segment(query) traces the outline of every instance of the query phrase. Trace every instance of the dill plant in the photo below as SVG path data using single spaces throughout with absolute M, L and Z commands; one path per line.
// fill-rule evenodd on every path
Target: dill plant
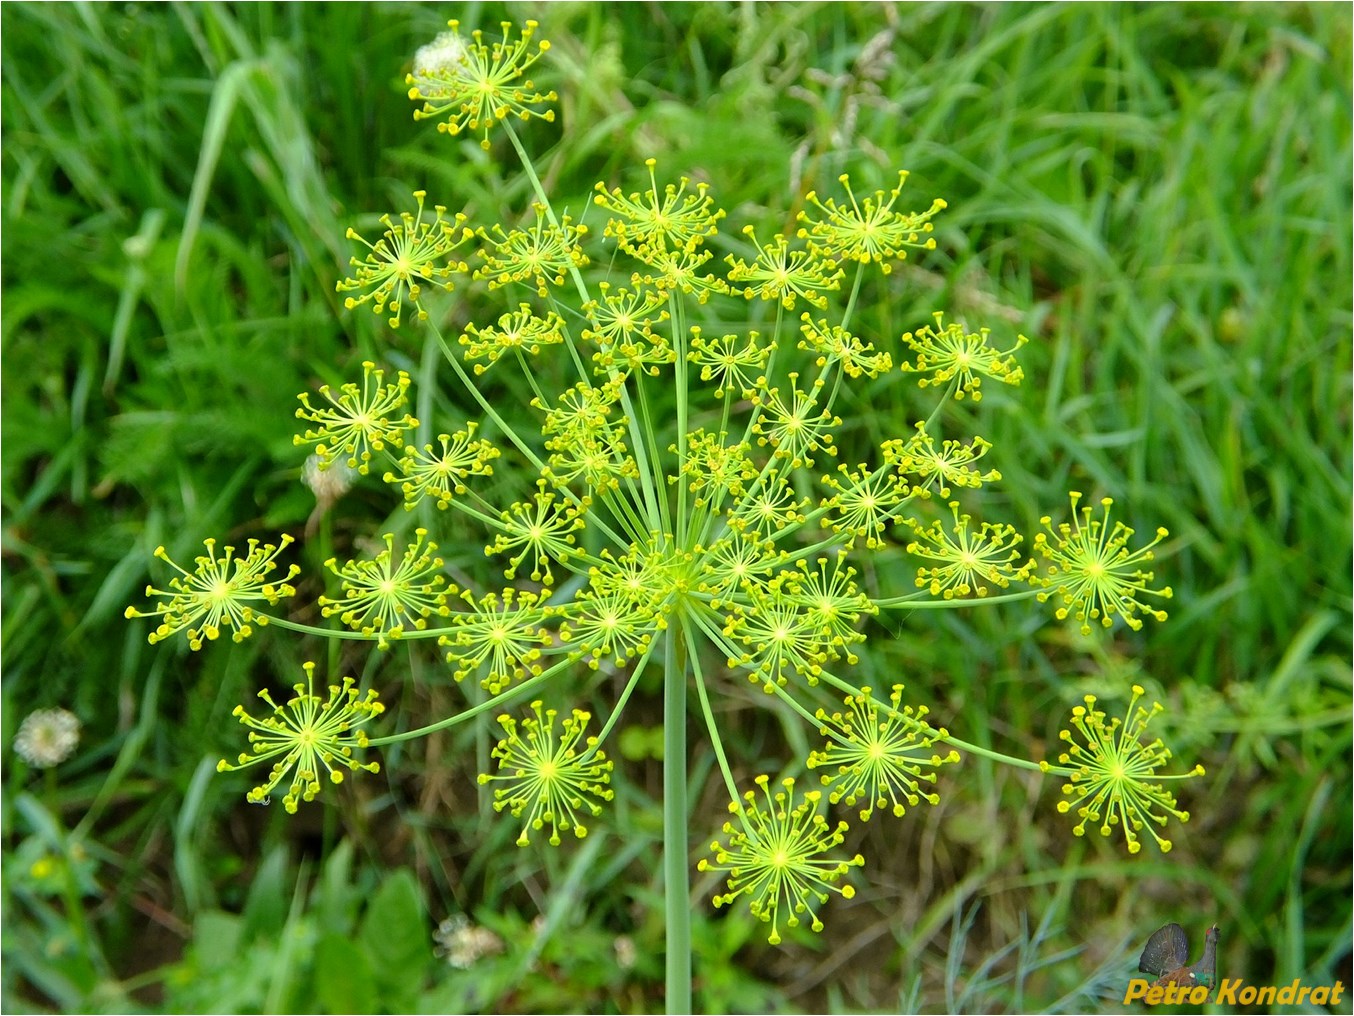
M 584 836 L 612 796 L 606 746 L 644 672 L 660 667 L 664 683 L 664 787 L 669 1009 L 691 1011 L 686 723 L 691 708 L 701 717 L 729 795 L 729 813 L 698 866 L 726 877 L 714 906 L 745 904 L 775 943 L 799 925 L 820 931 L 830 897 L 855 894 L 849 876 L 865 859 L 839 853 L 849 821 L 889 820 L 939 798 L 940 773 L 967 752 L 1066 779 L 1060 811 L 1139 852 L 1144 828 L 1164 852 L 1168 818 L 1188 819 L 1163 781 L 1203 773 L 1165 774 L 1172 753 L 1144 730 L 1161 706 L 1142 707 L 1137 686 L 1124 719 L 1076 705 L 1057 760 L 1027 760 L 970 744 L 932 722 L 928 708 L 856 671 L 863 619 L 881 612 L 986 606 L 1026 598 L 1049 601 L 1082 631 L 1167 618 L 1150 565 L 1164 529 L 1147 542 L 1072 491 L 1070 522 L 1042 519 L 1028 558 L 1015 525 L 975 520 L 960 502 L 1001 479 L 989 441 L 944 433 L 944 403 L 982 398 L 984 385 L 1020 383 L 1019 335 L 998 349 L 989 330 L 935 317 L 898 341 L 853 332 L 865 275 L 934 248 L 932 220 L 947 208 L 939 198 L 918 212 L 903 209 L 904 171 L 890 190 L 858 195 L 844 174 L 838 196 L 805 195 L 795 234 L 764 237 L 743 226 L 751 256 L 716 260 L 708 245 L 727 216 L 707 183 L 663 182 L 652 158 L 638 191 L 597 184 L 600 233 L 555 211 L 513 122 L 553 118 L 554 92 L 537 89 L 527 72 L 549 49 L 533 21 L 493 39 L 451 28 L 418 54 L 408 81 L 416 115 L 447 135 L 505 133 L 536 195 L 523 226 L 475 226 L 414 190 L 414 208 L 381 217 L 382 235 L 364 238 L 339 289 L 349 310 L 371 308 L 393 328 L 422 327 L 482 418 L 439 422 L 435 443 L 412 443 L 418 422 L 405 411 L 411 379 L 365 362 L 361 379 L 298 398 L 312 487 L 327 469 L 378 475 L 403 506 L 461 513 L 479 524 L 508 584 L 480 591 L 456 586 L 428 528 L 403 545 L 388 533 L 372 558 L 328 563 L 340 595 L 320 598 L 320 612 L 343 629 L 303 625 L 278 610 L 299 569 L 272 575 L 292 536 L 238 553 L 209 539 L 194 568 L 177 570 L 151 608 L 126 614 L 157 619 L 152 643 L 182 633 L 194 651 L 228 631 L 237 642 L 267 624 L 312 636 L 368 640 L 378 651 L 408 640 L 435 639 L 455 680 L 478 680 L 488 698 L 416 730 L 373 737 L 383 706 L 346 676 L 317 690 L 313 663 L 281 706 L 263 690 L 264 716 L 236 708 L 249 743 L 221 772 L 272 763 L 247 799 L 260 804 L 281 786 L 288 812 L 351 773 L 379 771 L 356 754 L 494 714 L 503 733 L 480 780 L 521 827 L 519 845 Z M 800 779 L 762 774 L 740 788 L 726 756 L 713 701 L 730 674 L 740 674 L 798 715 L 821 738 Z M 935 410 L 880 446 L 874 462 L 837 462 L 840 396 L 853 382 L 901 374 L 935 395 Z M 553 699 L 558 677 L 606 663 L 627 674 L 622 694 L 603 718 Z M 915 587 L 883 597 L 866 594 L 852 561 L 901 536 L 916 565 Z M 428 298 L 471 280 L 506 299 L 457 335 L 444 332 Z M 501 414 L 476 383 L 487 371 L 519 369 L 533 390 L 531 428 Z M 538 478 L 508 506 L 492 504 L 477 489 L 501 455 L 516 455 Z M 561 391 L 542 391 L 534 360 L 562 356 L 575 380 Z M 716 326 L 752 300 L 770 303 L 774 318 L 761 328 Z M 609 279 L 589 286 L 580 268 L 609 263 Z M 660 389 L 671 392 L 676 419 L 659 418 Z M 926 520 L 926 503 L 939 500 L 949 518 Z

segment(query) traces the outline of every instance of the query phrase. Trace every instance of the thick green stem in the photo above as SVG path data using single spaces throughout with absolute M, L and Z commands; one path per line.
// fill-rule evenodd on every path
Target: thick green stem
M 666 1008 L 668 1013 L 691 1013 L 691 957 L 686 745 L 687 648 L 684 641 L 683 622 L 679 616 L 674 616 L 666 634 L 665 663 L 664 758 L 664 888 L 666 937 Z

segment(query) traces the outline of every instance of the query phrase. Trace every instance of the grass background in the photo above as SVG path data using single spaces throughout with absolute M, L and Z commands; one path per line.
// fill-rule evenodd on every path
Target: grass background
M 870 888 L 830 913 L 827 933 L 771 950 L 748 921 L 696 902 L 697 1000 L 704 1010 L 1112 1010 L 1151 930 L 1177 920 L 1198 944 L 1209 922 L 1222 926 L 1221 973 L 1256 983 L 1351 981 L 1350 16 L 1339 5 L 559 5 L 3 5 L 3 92 L 3 497 L 4 1005 L 7 1010 L 661 1010 L 659 766 L 642 747 L 659 696 L 640 700 L 611 827 L 561 852 L 517 851 L 471 782 L 488 735 L 450 734 L 382 758 L 389 784 L 287 817 L 243 805 L 243 782 L 214 776 L 215 759 L 238 750 L 231 709 L 260 686 L 286 687 L 318 650 L 276 633 L 190 655 L 176 642 L 152 648 L 121 610 L 139 599 L 157 543 L 183 561 L 209 536 L 235 541 L 302 529 L 312 506 L 291 441 L 295 393 L 352 377 L 364 357 L 419 373 L 418 340 L 384 335 L 373 315 L 341 313 L 333 286 L 348 256 L 343 229 L 404 205 L 415 186 L 485 222 L 519 216 L 529 199 L 509 149 L 454 145 L 412 121 L 401 78 L 411 52 L 457 15 L 467 27 L 535 16 L 555 48 L 541 78 L 561 93 L 559 122 L 526 132 L 559 205 L 581 210 L 594 180 L 631 183 L 646 156 L 712 180 L 731 221 L 782 228 L 802 188 L 827 185 L 843 170 L 872 187 L 906 167 L 914 206 L 945 196 L 938 247 L 871 292 L 870 328 L 896 336 L 938 310 L 1030 335 L 1022 389 L 988 398 L 972 424 L 993 441 L 1004 478 L 994 509 L 1017 521 L 1060 512 L 1069 488 L 1110 495 L 1138 531 L 1171 530 L 1158 570 L 1176 590 L 1168 623 L 1085 641 L 1034 607 L 888 622 L 861 667 L 898 676 L 960 737 L 1038 758 L 1079 696 L 1139 682 L 1170 708 L 1159 728 L 1182 762 L 1208 767 L 1181 795 L 1192 816 L 1168 856 L 1072 837 L 1044 780 L 969 759 L 944 789 L 943 805 L 859 835 Z M 396 724 L 456 707 L 435 656 L 330 660 L 394 688 Z M 52 773 L 29 772 L 10 747 L 24 714 L 60 704 L 85 723 L 79 754 Z M 445 915 L 464 912 L 502 934 L 509 948 L 465 971 L 432 961 L 428 933 Z M 916 409 L 897 383 L 867 391 L 843 441 L 877 442 Z M 333 540 L 382 531 L 391 506 L 375 485 L 357 487 L 335 512 Z M 786 731 L 760 710 L 732 710 L 729 720 L 748 761 L 785 758 Z M 435 412 L 463 420 L 470 410 L 452 388 L 427 393 Z M 477 535 L 466 529 L 442 549 L 483 560 Z M 699 794 L 693 844 L 722 806 Z M 691 779 L 699 792 L 713 764 L 694 747 Z M 902 559 L 881 555 L 879 574 L 906 582 Z M 616 962 L 618 935 L 637 947 L 633 967 Z M 316 576 L 320 549 L 305 545 L 300 560 Z M 505 492 L 524 478 L 497 470 Z

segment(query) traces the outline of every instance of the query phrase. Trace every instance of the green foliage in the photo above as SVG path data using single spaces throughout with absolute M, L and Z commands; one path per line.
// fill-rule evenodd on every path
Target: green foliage
M 1168 528 L 1155 569 L 1175 590 L 1170 621 L 1095 642 L 1015 608 L 918 624 L 872 619 L 857 668 L 903 683 L 979 746 L 1034 752 L 1055 743 L 1068 701 L 1137 682 L 1170 708 L 1153 723 L 1167 744 L 1209 770 L 1168 860 L 1117 858 L 1106 844 L 1032 817 L 1055 800 L 1053 784 L 972 759 L 941 805 L 859 839 L 877 888 L 834 915 L 857 929 L 847 954 L 748 942 L 748 923 L 696 916 L 697 992 L 706 1009 L 1088 1008 L 1087 979 L 1116 988 L 1151 928 L 1219 920 L 1223 976 L 1331 981 L 1348 973 L 1350 784 L 1350 31 L 1342 9 L 1323 6 L 676 5 L 630 15 L 623 6 L 558 4 L 508 15 L 539 18 L 554 47 L 538 66 L 539 87 L 559 92 L 559 120 L 523 128 L 563 206 L 581 211 L 595 179 L 620 180 L 647 157 L 721 181 L 722 201 L 767 238 L 787 228 L 796 196 L 849 170 L 861 191 L 892 187 L 897 165 L 912 169 L 906 191 L 947 196 L 933 256 L 863 290 L 870 332 L 895 337 L 924 323 L 933 306 L 1037 338 L 1021 350 L 1023 413 L 1003 384 L 984 384 L 981 431 L 1001 450 L 1003 518 L 1036 518 L 1073 489 L 1116 496 L 1116 515 L 1142 533 Z M 119 614 L 146 586 L 152 549 L 189 561 L 209 536 L 237 544 L 303 530 L 317 502 L 301 484 L 285 407 L 300 392 L 353 380 L 376 352 L 377 316 L 340 313 L 345 224 L 381 231 L 364 211 L 406 207 L 414 178 L 494 221 L 531 200 L 507 149 L 445 159 L 445 142 L 411 123 L 399 68 L 446 20 L 435 6 L 82 7 L 12 4 L 3 6 L 4 456 L 0 469 L 3 514 L 4 958 L 0 979 L 7 1008 L 188 1008 L 171 973 L 250 946 L 268 958 L 197 1001 L 223 1011 L 246 990 L 280 1009 L 294 980 L 278 962 L 297 882 L 263 863 L 281 845 L 334 851 L 334 828 L 291 826 L 242 805 L 246 785 L 211 769 L 239 750 L 229 710 L 261 687 L 286 687 L 315 648 L 270 639 L 187 654 L 170 643 L 151 651 Z M 370 797 L 336 796 L 360 893 L 307 892 L 301 909 L 346 946 L 319 935 L 290 969 L 335 968 L 333 988 L 363 992 L 360 902 L 402 865 L 418 873 L 425 940 L 445 912 L 521 934 L 546 907 L 533 892 L 566 876 L 555 861 L 511 854 L 514 831 L 486 823 L 471 780 L 489 762 L 489 741 L 469 729 L 391 756 Z M 617 763 L 613 854 L 577 877 L 591 935 L 553 937 L 537 974 L 473 986 L 481 966 L 422 983 L 458 1008 L 526 1009 L 515 984 L 548 1000 L 538 1008 L 657 1010 L 661 929 L 642 927 L 625 892 L 647 869 L 630 847 L 655 853 L 655 764 Z M 311 577 L 358 532 L 405 532 L 371 476 L 333 507 L 299 557 Z M 798 719 L 739 705 L 724 716 L 750 771 L 811 750 Z M 82 719 L 78 753 L 41 775 L 10 751 L 23 716 L 58 705 Z M 869 382 L 840 410 L 842 462 L 896 434 L 901 386 Z M 408 654 L 392 723 L 451 706 L 435 661 Z M 606 980 L 610 934 L 630 934 L 648 972 L 610 996 L 582 990 Z M 900 589 L 915 577 L 902 552 L 880 549 L 861 580 Z M 83 850 L 74 886 L 29 881 L 40 855 L 67 856 Z M 481 491 L 506 505 L 530 478 L 499 459 Z M 495 404 L 526 406 L 534 393 L 499 369 L 485 376 Z M 449 519 L 440 554 L 483 553 L 479 530 Z M 648 673 L 631 700 L 635 730 L 662 722 Z M 473 408 L 434 392 L 412 415 L 465 421 Z M 269 919 L 243 923 L 245 886 L 276 894 Z M 421 350 L 403 345 L 386 364 L 421 381 Z M 708 746 L 692 746 L 695 805 L 712 767 Z M 336 650 L 331 669 L 379 681 L 382 672 Z M 1039 919 L 1037 960 L 1024 949 L 1026 913 Z M 617 758 L 656 758 L 653 739 Z M 341 589 L 299 588 L 307 602 Z

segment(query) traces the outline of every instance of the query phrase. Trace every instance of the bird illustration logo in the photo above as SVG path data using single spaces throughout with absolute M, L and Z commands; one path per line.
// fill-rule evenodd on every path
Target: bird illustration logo
M 1187 935 L 1180 925 L 1171 922 L 1160 928 L 1149 937 L 1140 959 L 1139 970 L 1157 977 L 1154 986 L 1169 986 L 1192 987 L 1200 985 L 1212 989 L 1217 983 L 1216 951 L 1219 938 L 1219 929 L 1215 923 L 1206 933 L 1203 955 L 1196 963 L 1188 966 L 1189 950 Z

